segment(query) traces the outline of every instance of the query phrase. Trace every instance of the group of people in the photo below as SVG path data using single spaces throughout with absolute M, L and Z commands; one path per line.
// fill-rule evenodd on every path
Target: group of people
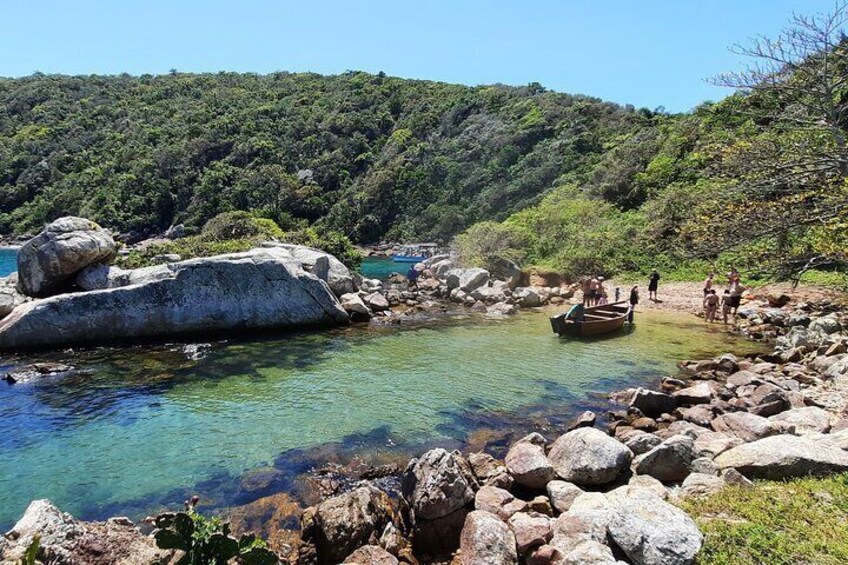
M 604 305 L 609 304 L 609 295 L 604 284 L 605 280 L 603 276 L 596 276 L 583 279 L 582 283 L 583 299 L 583 307 L 589 306 Z M 614 290 L 614 301 L 617 302 L 620 300 L 620 288 L 616 287 Z
M 715 288 L 714 273 L 710 273 L 704 283 L 703 292 L 704 296 L 703 301 L 703 305 L 705 312 L 705 319 L 709 322 L 714 322 L 720 307 L 722 315 L 723 323 L 728 323 L 729 316 L 736 316 L 745 288 L 741 282 L 741 277 L 739 273 L 736 269 L 732 269 L 728 275 L 727 286 L 720 297 L 717 293 Z

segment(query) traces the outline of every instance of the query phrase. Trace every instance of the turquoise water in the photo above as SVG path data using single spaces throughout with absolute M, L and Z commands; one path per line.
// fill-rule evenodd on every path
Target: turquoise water
M 700 320 L 655 314 L 641 316 L 634 331 L 596 342 L 566 341 L 551 335 L 546 313 L 527 313 L 502 322 L 477 319 L 443 322 L 415 329 L 352 327 L 321 333 L 292 334 L 261 340 L 212 343 L 206 358 L 191 361 L 177 345 L 116 350 L 102 349 L 78 353 L 71 361 L 80 371 L 75 376 L 59 381 L 0 386 L 0 527 L 8 527 L 34 498 L 50 498 L 62 508 L 87 519 L 125 513 L 136 518 L 163 506 L 178 507 L 188 493 L 197 493 L 216 504 L 245 503 L 263 494 L 245 487 L 245 473 L 268 466 L 278 469 L 277 479 L 262 492 L 291 488 L 293 476 L 314 464 L 309 449 L 324 457 L 321 446 L 334 445 L 368 456 L 405 450 L 413 453 L 440 441 L 462 446 L 474 432 L 518 422 L 523 426 L 560 421 L 593 400 L 593 393 L 653 380 L 673 370 L 678 359 L 744 347 L 727 334 L 709 331 Z
M 388 278 L 393 272 L 397 272 L 403 274 L 409 269 L 409 264 L 395 263 L 391 259 L 371 258 L 366 258 L 363 262 L 360 272 L 364 277 L 368 278 L 384 280 Z
M 0 247 L 0 277 L 6 277 L 17 270 L 17 248 Z

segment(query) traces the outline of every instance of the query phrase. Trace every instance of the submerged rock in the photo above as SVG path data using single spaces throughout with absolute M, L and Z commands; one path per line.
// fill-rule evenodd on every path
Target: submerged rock
M 82 218 L 69 216 L 58 219 L 47 225 L 41 233 L 24 244 L 19 251 L 17 260 L 18 274 L 18 286 L 21 292 L 29 296 L 44 296 L 58 290 L 84 268 L 93 264 L 110 261 L 116 255 L 116 245 L 110 234 L 92 221 Z
M 349 318 L 324 282 L 304 270 L 284 252 L 273 249 L 257 249 L 249 252 L 191 260 L 152 268 L 142 273 L 133 272 L 133 285 L 105 290 L 60 295 L 20 306 L 0 322 L 0 348 L 6 349 L 61 346 L 78 343 L 99 343 L 119 339 L 151 337 L 233 330 L 284 328 L 345 323 Z

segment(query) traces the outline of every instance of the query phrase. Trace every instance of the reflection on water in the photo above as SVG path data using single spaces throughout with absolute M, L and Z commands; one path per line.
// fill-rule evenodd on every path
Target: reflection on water
M 63 509 L 87 518 L 116 514 L 142 515 L 164 504 L 177 505 L 192 491 L 221 503 L 246 502 L 259 493 L 245 486 L 246 471 L 269 467 L 279 471 L 263 483 L 262 494 L 292 488 L 294 475 L 342 450 L 377 458 L 420 449 L 422 445 L 461 445 L 475 429 L 558 424 L 605 391 L 654 379 L 673 370 L 677 360 L 741 347 L 730 335 L 705 329 L 699 320 L 645 313 L 634 331 L 599 341 L 571 341 L 551 335 L 546 315 L 527 313 L 506 321 L 445 322 L 413 330 L 346 328 L 321 333 L 291 334 L 270 339 L 213 343 L 206 358 L 191 361 L 178 346 L 92 350 L 72 359 L 82 372 L 64 380 L 0 387 L 0 526 L 8 527 L 34 498 L 50 498 Z

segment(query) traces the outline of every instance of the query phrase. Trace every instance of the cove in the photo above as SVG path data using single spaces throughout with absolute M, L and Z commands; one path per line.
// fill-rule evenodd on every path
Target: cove
M 528 312 L 511 319 L 491 320 L 474 317 L 434 322 L 412 329 L 357 326 L 318 333 L 289 334 L 265 339 L 211 343 L 204 358 L 193 360 L 180 344 L 80 352 L 70 360 L 79 372 L 64 380 L 0 386 L 0 527 L 9 528 L 32 499 L 49 498 L 61 508 L 87 520 L 125 513 L 136 519 L 165 505 L 179 507 L 184 492 L 196 492 L 219 505 L 245 501 L 239 477 L 257 468 L 280 465 L 280 455 L 333 442 L 346 443 L 365 457 L 396 444 L 423 446 L 463 438 L 480 426 L 498 427 L 500 418 L 525 415 L 532 407 L 545 407 L 545 413 L 567 416 L 594 394 L 650 381 L 674 371 L 677 360 L 753 347 L 692 317 L 654 313 L 641 314 L 633 331 L 600 341 L 568 341 L 551 334 L 546 312 Z

